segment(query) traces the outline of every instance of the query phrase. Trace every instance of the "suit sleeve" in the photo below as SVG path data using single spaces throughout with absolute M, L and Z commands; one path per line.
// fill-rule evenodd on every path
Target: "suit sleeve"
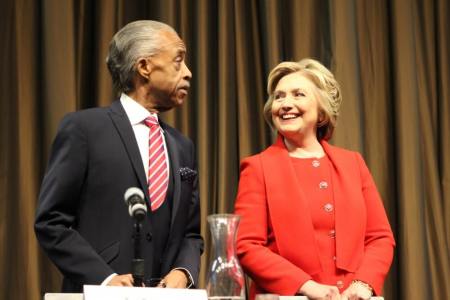
M 392 231 L 380 196 L 370 173 L 361 155 L 357 153 L 357 159 L 359 166 L 360 173 L 362 181 L 362 190 L 365 201 L 367 213 L 366 230 L 364 242 L 364 254 L 362 262 L 355 274 L 355 278 L 369 284 L 374 290 L 375 294 L 379 295 L 385 278 L 389 270 L 392 261 L 395 244 Z
M 87 139 L 76 119 L 76 114 L 68 114 L 61 123 L 57 135 L 53 144 L 47 170 L 41 188 L 34 227 L 37 238 L 40 244 L 49 257 L 62 273 L 66 277 L 78 284 L 99 284 L 106 278 L 114 272 L 101 258 L 81 235 L 73 228 L 77 221 L 77 210 L 79 206 L 80 198 L 87 170 L 88 156 Z
M 198 286 L 198 280 L 200 269 L 200 259 L 203 252 L 203 239 L 200 233 L 200 209 L 198 183 L 198 173 L 194 147 L 190 141 L 190 149 L 192 165 L 192 169 L 197 172 L 192 184 L 192 194 L 190 198 L 191 199 L 188 211 L 187 225 L 185 229 L 184 236 L 181 247 L 174 265 L 175 268 L 179 268 L 187 270 L 193 281 L 191 288 L 194 288 Z
M 237 245 L 237 251 L 239 259 L 245 271 L 253 280 L 258 286 L 269 292 L 284 295 L 294 295 L 305 282 L 311 278 L 307 273 L 271 249 L 269 249 L 268 242 L 268 233 L 270 229 L 269 216 L 262 168 L 258 155 L 242 161 L 241 168 L 238 192 L 235 204 L 235 213 L 241 216 L 238 232 Z

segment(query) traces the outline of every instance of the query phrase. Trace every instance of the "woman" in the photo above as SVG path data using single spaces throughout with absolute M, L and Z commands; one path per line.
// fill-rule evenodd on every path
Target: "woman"
M 360 154 L 329 145 L 327 141 L 333 134 L 341 102 L 340 88 L 332 73 L 320 63 L 311 59 L 304 59 L 299 62 L 282 62 L 271 71 L 268 81 L 268 99 L 264 108 L 265 120 L 279 133 L 276 142 L 264 151 L 242 161 L 239 187 L 234 212 L 241 216 L 237 245 L 238 256 L 245 271 L 252 278 L 251 297 L 259 293 L 276 293 L 282 295 L 302 294 L 312 299 L 368 299 L 373 295 L 380 294 L 383 282 L 391 264 L 395 244 L 390 226 L 381 200 L 369 171 Z

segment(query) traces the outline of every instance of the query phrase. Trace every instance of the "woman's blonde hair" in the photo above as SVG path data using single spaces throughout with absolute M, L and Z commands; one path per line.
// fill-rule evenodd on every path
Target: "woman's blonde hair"
M 283 62 L 277 65 L 270 73 L 268 79 L 267 91 L 269 96 L 264 106 L 264 117 L 267 123 L 274 129 L 272 117 L 272 105 L 274 98 L 274 91 L 280 80 L 285 76 L 297 72 L 311 81 L 317 89 L 319 106 L 319 120 L 317 126 L 317 136 L 318 140 L 327 140 L 331 138 L 336 124 L 340 106 L 342 101 L 340 87 L 334 76 L 326 67 L 316 60 L 310 58 L 306 58 L 296 62 Z

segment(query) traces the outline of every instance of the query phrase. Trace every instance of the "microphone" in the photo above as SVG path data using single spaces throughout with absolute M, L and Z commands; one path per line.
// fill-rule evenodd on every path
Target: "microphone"
M 144 195 L 141 189 L 135 187 L 131 187 L 126 190 L 124 195 L 124 199 L 127 206 L 128 204 L 128 210 L 130 215 L 134 220 L 134 233 L 133 237 L 134 241 L 134 255 L 131 266 L 132 268 L 132 274 L 134 282 L 134 287 L 139 287 L 143 286 L 145 271 L 145 265 L 144 260 L 142 257 L 140 239 L 141 241 L 141 233 L 142 227 L 141 223 L 144 219 L 147 213 L 147 207 L 144 199 Z
M 128 204 L 129 212 L 130 216 L 134 218 L 139 221 L 142 221 L 147 213 L 147 207 L 144 199 L 144 195 L 141 189 L 135 187 L 131 187 L 126 190 L 126 191 L 124 195 L 124 199 L 127 206 Z

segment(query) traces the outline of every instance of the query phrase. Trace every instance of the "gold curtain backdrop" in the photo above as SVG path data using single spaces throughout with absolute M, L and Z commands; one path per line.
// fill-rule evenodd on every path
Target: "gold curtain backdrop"
M 449 33 L 450 5 L 448 0 L 340 0 L 332 1 L 304 0 L 96 0 L 7 0 L 0 3 L 1 72 L 0 123 L 0 299 L 41 299 L 44 292 L 59 292 L 61 276 L 39 248 L 33 230 L 36 203 L 52 140 L 59 122 L 65 113 L 89 107 L 109 105 L 116 97 L 104 62 L 109 41 L 114 33 L 126 23 L 139 19 L 159 20 L 172 25 L 186 42 L 188 50 L 187 62 L 194 75 L 188 101 L 182 107 L 165 114 L 163 118 L 191 138 L 196 145 L 199 160 L 202 230 L 207 243 L 202 265 L 201 286 L 204 287 L 211 243 L 205 216 L 214 213 L 232 212 L 239 175 L 239 161 L 244 157 L 258 152 L 272 143 L 273 135 L 263 119 L 262 110 L 266 96 L 265 88 L 267 74 L 279 61 L 315 57 L 330 67 L 342 86 L 344 101 L 333 143 L 362 153 L 373 175 L 383 199 L 397 242 L 394 262 L 384 288 L 385 299 L 450 299 L 450 37 Z

